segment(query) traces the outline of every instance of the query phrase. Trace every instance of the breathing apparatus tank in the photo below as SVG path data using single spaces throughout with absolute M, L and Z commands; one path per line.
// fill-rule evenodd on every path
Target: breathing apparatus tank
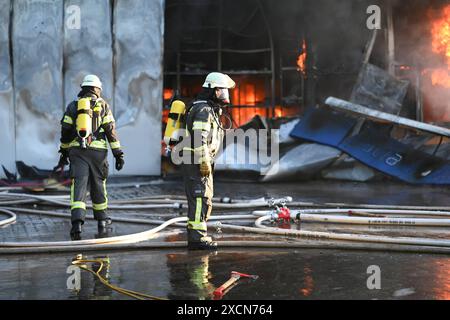
M 179 142 L 181 137 L 180 133 L 180 129 L 184 129 L 185 123 L 185 119 L 186 107 L 185 103 L 179 100 L 176 100 L 172 102 L 170 111 L 164 136 L 164 142 L 168 148 L 174 145 Z
M 83 98 L 78 100 L 77 107 L 76 131 L 81 143 L 80 144 L 81 148 L 86 149 L 92 134 L 92 121 L 91 98 Z

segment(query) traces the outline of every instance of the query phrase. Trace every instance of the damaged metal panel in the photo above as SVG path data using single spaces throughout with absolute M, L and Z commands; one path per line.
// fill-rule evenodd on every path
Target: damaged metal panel
M 161 121 L 162 114 L 163 58 L 164 12 L 164 0 L 116 0 L 114 10 L 114 38 L 116 78 L 114 97 L 115 97 L 115 115 L 123 148 L 126 156 L 126 164 L 121 174 L 160 175 Z M 137 22 L 139 26 L 138 32 L 136 28 Z
M 15 159 L 15 147 L 14 142 L 15 138 L 14 117 L 13 85 L 12 80 L 12 70 L 10 52 L 9 31 L 10 33 L 10 14 L 11 4 L 9 0 L 4 0 L 0 2 L 0 129 L 1 127 L 0 142 L 1 149 L 0 156 L 0 165 L 3 165 L 8 171 L 15 172 L 15 167 L 14 163 Z M 4 172 L 0 169 L 0 178 L 4 178 Z
M 64 0 L 65 7 L 64 46 L 64 83 L 65 105 L 69 104 L 75 98 L 79 91 L 81 82 L 85 75 L 90 74 L 95 74 L 100 77 L 103 85 L 103 97 L 113 108 L 113 70 L 112 65 L 113 61 L 112 42 L 111 11 L 109 0 Z M 70 10 L 72 6 L 78 6 L 80 15 L 80 24 L 78 29 L 76 25 L 71 25 L 67 22 L 76 11 L 73 12 Z
M 324 179 L 337 180 L 355 181 L 362 182 L 367 182 L 373 180 L 376 176 L 376 172 L 372 169 L 360 163 L 356 160 L 346 155 L 344 155 L 329 167 L 322 171 L 321 175 Z
M 270 131 L 266 118 L 256 115 L 250 121 L 236 129 L 227 131 L 220 150 L 215 160 L 215 171 L 222 174 L 237 173 L 252 179 L 259 179 L 259 177 L 269 170 L 274 161 L 278 161 L 278 157 L 275 159 L 270 159 L 270 150 L 274 153 L 279 154 L 278 147 L 280 140 L 280 136 L 277 131 Z M 277 145 L 277 152 L 273 147 Z
M 400 81 L 390 75 L 385 71 L 371 64 L 365 64 L 360 72 L 356 85 L 354 87 L 350 101 L 384 112 L 394 114 L 399 114 L 408 89 L 409 83 L 408 81 Z
M 290 135 L 291 137 L 327 145 L 333 147 L 337 147 L 349 134 L 356 124 L 358 122 L 351 118 L 341 114 L 332 112 L 323 108 L 318 108 L 312 107 L 307 109 L 301 121 L 295 126 Z
M 215 161 L 215 172 L 229 172 L 250 173 L 256 176 L 261 175 L 264 170 L 264 166 L 258 160 L 258 153 L 263 152 L 267 153 L 267 149 L 262 146 L 260 146 L 249 144 L 244 141 L 238 141 L 237 143 L 233 143 L 223 146 L 223 151 L 219 153 Z
M 17 159 L 32 164 L 41 168 L 51 168 L 58 160 L 57 148 L 59 142 L 60 128 L 59 124 L 63 102 L 62 77 L 63 45 L 62 41 L 63 19 L 63 1 L 35 0 L 13 1 L 13 31 L 12 35 L 13 45 L 15 102 L 16 112 L 15 122 L 16 128 L 16 153 Z
M 263 182 L 288 181 L 306 180 L 312 178 L 338 158 L 341 154 L 340 150 L 327 146 L 316 144 L 303 144 L 298 146 L 297 146 L 288 152 L 275 164 L 272 167 L 262 179 Z
M 281 125 L 279 131 L 279 142 L 280 144 L 284 144 L 286 145 L 296 143 L 296 140 L 290 136 L 290 134 L 295 127 L 299 124 L 301 120 L 297 119 Z
M 340 149 L 366 165 L 406 182 L 414 184 L 450 185 L 450 162 L 415 149 L 389 137 L 381 133 L 374 129 L 367 129 L 359 134 L 345 139 L 339 147 Z

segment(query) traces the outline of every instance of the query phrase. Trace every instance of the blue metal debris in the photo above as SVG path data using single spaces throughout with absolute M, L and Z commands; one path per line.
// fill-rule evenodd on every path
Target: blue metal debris
M 305 113 L 305 119 L 298 124 L 291 133 L 292 137 L 323 144 L 337 148 L 365 164 L 388 175 L 395 177 L 403 181 L 413 184 L 450 185 L 450 162 L 446 160 L 415 149 L 373 129 L 367 128 L 354 136 L 349 136 L 358 120 L 322 109 L 311 108 Z

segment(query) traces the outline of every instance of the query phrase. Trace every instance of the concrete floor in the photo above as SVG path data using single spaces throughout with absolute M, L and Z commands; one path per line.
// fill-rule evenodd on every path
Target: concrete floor
M 243 280 L 226 295 L 224 299 L 389 299 L 450 299 L 450 256 L 436 255 L 307 249 L 298 250 L 276 249 L 222 249 L 215 253 L 189 252 L 184 249 L 152 250 L 143 251 L 86 253 L 87 257 L 109 257 L 110 263 L 107 273 L 110 282 L 121 287 L 171 299 L 210 299 L 214 289 L 226 281 L 232 271 L 259 275 L 259 280 Z M 238 198 L 277 197 L 289 195 L 297 201 L 443 206 L 447 205 L 447 188 L 433 187 L 417 187 L 393 183 L 366 184 L 334 182 L 317 182 L 282 184 L 268 184 L 230 183 L 218 181 L 216 185 L 216 195 Z M 69 275 L 66 271 L 76 253 L 67 254 L 17 255 L 0 255 L 0 299 L 130 299 L 105 287 L 90 274 L 82 272 L 81 290 L 77 292 L 68 290 L 66 284 Z M 0 241 L 34 241 L 67 240 L 70 222 L 65 219 L 20 214 L 16 224 L 0 229 Z M 319 230 L 343 232 L 420 236 L 450 239 L 450 230 L 443 228 L 438 229 L 405 227 L 360 227 L 336 225 L 305 224 L 299 226 L 305 230 Z M 158 182 L 122 188 L 112 186 L 108 188 L 111 199 L 136 197 L 154 194 L 166 194 L 183 195 L 183 189 L 181 181 Z M 163 218 L 178 216 L 180 212 L 168 209 L 151 212 L 112 212 L 115 216 Z M 381 271 L 381 290 L 371 290 L 367 289 L 368 267 L 374 265 L 379 266 Z M 273 240 L 278 238 L 258 235 L 232 234 L 213 234 L 219 241 L 232 239 Z M 147 230 L 146 226 L 115 223 L 112 235 L 121 235 Z M 184 230 L 169 229 L 157 241 L 185 240 Z M 96 224 L 88 220 L 84 232 L 85 238 L 95 238 Z

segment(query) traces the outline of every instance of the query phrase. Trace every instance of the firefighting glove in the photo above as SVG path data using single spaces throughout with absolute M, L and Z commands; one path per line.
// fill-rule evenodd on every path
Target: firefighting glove
M 200 164 L 200 172 L 202 177 L 205 177 L 210 175 L 212 171 L 212 167 L 210 162 L 209 161 L 207 162 L 205 161 Z
M 68 150 L 64 149 L 60 149 L 59 152 L 61 155 L 58 163 L 56 167 L 54 167 L 53 172 L 57 172 L 59 170 L 63 171 L 65 166 L 66 166 L 69 164 L 68 157 L 69 159 Z
M 117 171 L 121 171 L 123 167 L 125 162 L 124 161 L 124 155 L 122 151 L 120 151 L 114 152 L 113 150 L 113 154 L 115 158 L 115 167 Z
M 205 177 L 210 175 L 212 171 L 212 167 L 210 158 L 208 156 L 202 155 L 199 160 L 200 164 L 200 173 L 202 177 Z

